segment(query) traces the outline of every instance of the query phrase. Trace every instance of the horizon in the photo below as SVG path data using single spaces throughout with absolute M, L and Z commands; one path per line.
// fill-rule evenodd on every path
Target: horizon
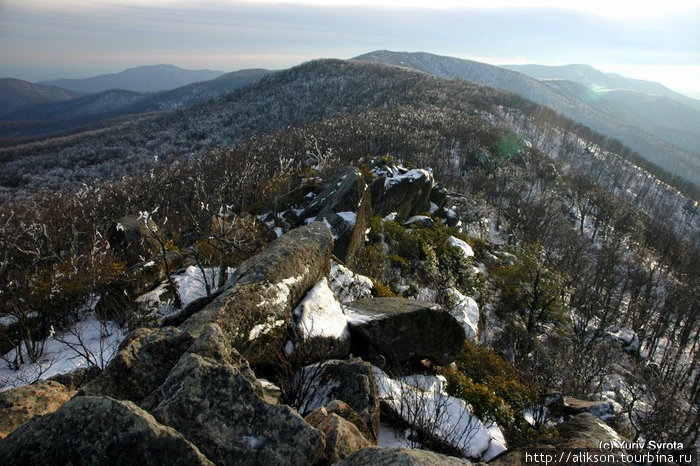
M 635 5 L 629 2 L 595 0 L 582 6 L 572 1 L 530 0 L 523 2 L 508 0 L 486 1 L 434 0 L 429 7 L 412 0 L 393 0 L 376 4 L 363 0 L 320 1 L 316 0 L 272 1 L 213 0 L 194 4 L 176 0 L 154 0 L 144 3 L 133 0 L 90 1 L 26 0 L 0 0 L 0 75 L 34 82 L 83 78 L 119 72 L 132 67 L 168 64 L 191 70 L 207 69 L 228 72 L 251 68 L 284 69 L 318 58 L 350 58 L 376 50 L 419 51 L 499 65 L 535 64 L 549 66 L 587 64 L 600 71 L 658 83 L 687 96 L 700 100 L 700 7 L 687 0 L 670 0 L 662 5 Z

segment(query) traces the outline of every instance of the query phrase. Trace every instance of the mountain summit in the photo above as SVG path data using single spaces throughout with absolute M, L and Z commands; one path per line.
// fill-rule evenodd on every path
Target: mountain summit
M 160 65 L 142 66 L 128 69 L 118 73 L 107 74 L 81 79 L 60 79 L 41 83 L 43 84 L 57 86 L 80 92 L 95 93 L 111 89 L 123 89 L 138 92 L 155 92 L 173 89 L 196 82 L 212 80 L 223 75 L 224 71 L 202 70 L 191 70 L 183 69 L 173 65 L 159 64 Z

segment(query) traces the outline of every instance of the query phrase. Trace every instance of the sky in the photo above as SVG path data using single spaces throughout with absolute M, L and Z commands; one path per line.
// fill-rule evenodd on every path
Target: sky
M 259 0 L 255 1 L 223 0 L 197 1 L 169 0 L 0 0 L 0 77 L 13 77 L 32 81 L 82 77 L 120 71 L 130 67 L 163 63 L 191 69 L 213 69 L 227 71 L 257 67 L 281 70 L 318 57 L 350 58 L 373 50 L 420 51 L 475 60 L 493 64 L 589 64 L 602 71 L 618 73 L 628 77 L 656 81 L 692 97 L 700 98 L 700 0 L 627 1 L 605 0 L 409 0 L 378 1 L 362 0 Z

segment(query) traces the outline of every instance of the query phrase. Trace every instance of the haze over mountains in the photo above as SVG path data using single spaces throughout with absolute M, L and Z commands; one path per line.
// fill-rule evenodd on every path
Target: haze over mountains
M 59 79 L 39 83 L 51 86 L 57 86 L 67 89 L 87 93 L 94 93 L 112 89 L 123 89 L 138 92 L 155 92 L 172 89 L 196 82 L 212 80 L 226 73 L 222 71 L 204 70 L 187 70 L 172 65 L 158 64 L 160 65 L 141 66 L 124 70 L 118 73 L 107 74 L 81 79 Z
M 564 67 L 527 67 L 522 70 L 548 79 L 536 79 L 520 72 L 510 69 L 473 61 L 424 53 L 376 51 L 354 58 L 357 60 L 410 68 L 444 78 L 463 80 L 515 93 L 536 103 L 549 107 L 565 116 L 606 136 L 618 140 L 653 163 L 696 184 L 700 182 L 700 102 L 678 94 L 657 83 L 630 79 L 617 75 L 604 74 L 590 67 L 575 65 Z

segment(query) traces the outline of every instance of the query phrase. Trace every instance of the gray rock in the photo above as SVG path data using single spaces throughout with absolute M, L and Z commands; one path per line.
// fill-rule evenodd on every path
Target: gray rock
M 412 216 L 429 210 L 429 200 L 433 184 L 433 176 L 425 170 L 408 170 L 399 166 L 394 166 L 372 170 L 378 175 L 373 181 L 370 186 L 372 198 L 373 213 L 385 216 L 393 212 L 397 213 L 396 221 L 401 222 Z
M 149 408 L 155 418 L 164 424 L 174 427 L 194 443 L 202 452 L 219 465 L 244 464 L 315 464 L 322 458 L 325 444 L 323 434 L 310 426 L 292 409 L 285 405 L 269 405 L 262 400 L 262 388 L 245 361 L 240 359 L 237 365 L 224 363 L 193 353 L 187 353 L 181 359 L 152 399 Z
M 128 400 L 140 404 L 150 393 L 161 385 L 166 378 L 170 370 L 194 341 L 193 336 L 174 327 L 167 327 L 159 329 L 142 328 L 130 333 L 121 345 L 117 354 L 100 375 L 83 387 L 81 394 L 91 396 L 102 395 L 124 400 Z
M 318 408 L 327 406 L 335 400 L 343 401 L 358 414 L 362 420 L 362 425 L 357 426 L 370 442 L 376 443 L 378 437 L 380 412 L 380 399 L 373 368 L 370 364 L 358 359 L 345 361 L 339 360 L 329 361 L 305 367 L 299 376 L 298 385 L 302 387 L 298 392 L 298 398 L 295 404 L 302 414 L 307 414 Z
M 594 401 L 582 400 L 571 397 L 563 397 L 563 405 L 561 408 L 561 415 L 575 415 L 583 413 L 589 413 L 599 418 L 604 420 L 612 418 L 616 415 L 614 409 L 612 402 L 608 401 Z
M 357 411 L 356 411 L 349 405 L 343 401 L 337 400 L 333 400 L 325 406 L 328 413 L 336 414 L 355 425 L 365 438 L 376 444 L 377 442 L 377 434 L 371 430 L 367 423 Z M 371 427 L 374 428 L 373 424 Z
M 325 451 L 323 462 L 327 464 L 332 464 L 344 458 L 353 452 L 372 445 L 362 434 L 355 425 L 337 414 L 329 413 L 325 408 L 321 407 L 305 417 L 306 422 L 324 433 L 326 442 Z
M 313 217 L 318 221 L 325 220 L 329 224 L 335 238 L 334 255 L 352 266 L 359 250 L 364 244 L 364 237 L 372 216 L 371 194 L 358 168 L 354 167 L 345 167 L 336 175 L 327 181 L 323 189 L 306 208 L 300 216 L 300 220 Z
M 196 447 L 175 430 L 157 423 L 152 416 L 129 401 L 120 401 L 105 397 L 77 397 L 66 403 L 54 413 L 35 418 L 21 426 L 0 442 L 0 465 L 51 464 L 94 465 L 212 465 Z
M 429 198 L 429 202 L 433 203 L 438 210 L 443 208 L 446 203 L 448 194 L 446 189 L 440 184 L 434 184 L 430 192 Z
M 463 346 L 465 339 L 464 331 L 456 319 L 437 304 L 413 301 L 408 298 L 384 298 L 362 299 L 345 305 L 354 346 L 359 338 L 366 342 L 379 352 L 389 361 L 403 362 L 412 359 L 427 358 L 441 365 L 447 365 L 456 359 Z
M 0 439 L 5 437 L 16 428 L 23 423 L 35 416 L 39 416 L 56 411 L 60 406 L 72 398 L 76 391 L 56 381 L 43 380 L 23 387 L 15 388 L 0 393 Z
M 351 454 L 343 460 L 339 462 L 336 466 L 430 466 L 455 465 L 464 466 L 464 462 L 458 458 L 439 454 L 424 450 L 418 450 L 394 448 L 369 447 Z
M 159 244 L 149 229 L 156 228 L 155 222 L 150 218 L 147 226 L 144 219 L 134 215 L 130 215 L 122 218 L 112 224 L 109 228 L 107 233 L 108 241 L 117 258 L 126 262 L 128 267 L 141 262 L 146 261 L 159 250 Z
M 307 226 L 297 228 L 277 239 L 266 250 L 241 264 L 233 277 L 234 284 L 203 309 L 192 316 L 180 327 L 198 335 L 207 323 L 215 323 L 220 326 L 229 344 L 236 348 L 252 365 L 264 364 L 273 365 L 282 349 L 291 319 L 292 311 L 310 288 L 329 273 L 333 242 L 330 231 L 322 222 L 315 222 Z

